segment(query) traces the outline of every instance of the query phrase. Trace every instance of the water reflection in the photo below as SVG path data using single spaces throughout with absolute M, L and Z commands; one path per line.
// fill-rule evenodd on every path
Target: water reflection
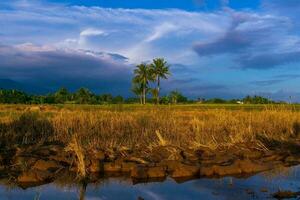
M 161 182 L 145 183 L 133 185 L 129 179 L 121 179 L 113 178 L 100 180 L 96 183 L 90 184 L 83 182 L 79 184 L 70 181 L 63 177 L 53 183 L 37 187 L 29 188 L 25 190 L 15 187 L 4 182 L 0 188 L 0 199 L 9 200 L 57 200 L 61 199 L 68 200 L 89 200 L 112 199 L 128 199 L 132 200 L 141 199 L 154 199 L 159 200 L 170 199 L 174 200 L 189 199 L 219 199 L 223 200 L 236 199 L 265 199 L 270 198 L 271 194 L 279 189 L 297 191 L 300 184 L 299 167 L 288 168 L 283 168 L 264 173 L 247 178 L 242 179 L 227 177 L 219 179 L 202 179 L 194 180 L 179 184 L 171 179 Z

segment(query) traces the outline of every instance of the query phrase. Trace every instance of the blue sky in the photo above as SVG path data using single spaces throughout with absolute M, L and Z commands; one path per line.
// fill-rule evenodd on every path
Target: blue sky
M 2 0 L 0 6 L 0 87 L 19 87 L 35 92 L 46 92 L 53 91 L 62 86 L 74 90 L 81 86 L 85 86 L 98 93 L 109 92 L 128 96 L 133 69 L 136 64 L 150 61 L 156 57 L 164 57 L 171 65 L 172 77 L 163 82 L 162 92 L 178 89 L 188 96 L 195 98 L 199 97 L 210 98 L 214 97 L 239 98 L 248 95 L 262 95 L 279 100 L 288 100 L 290 95 L 294 101 L 300 101 L 300 20 L 300 0 L 254 0 L 248 1 L 232 0 L 91 0 Z

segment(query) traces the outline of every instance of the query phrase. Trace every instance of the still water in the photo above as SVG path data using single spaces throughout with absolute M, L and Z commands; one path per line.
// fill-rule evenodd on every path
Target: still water
M 97 184 L 89 184 L 86 186 L 78 184 L 68 184 L 60 182 L 56 182 L 24 190 L 20 188 L 13 186 L 2 185 L 0 189 L 0 199 L 7 200 L 80 200 L 78 199 L 91 200 L 125 199 L 134 200 L 140 199 L 151 200 L 162 200 L 169 199 L 173 200 L 194 199 L 216 199 L 220 200 L 243 199 L 272 199 L 271 194 L 279 190 L 283 190 L 300 191 L 300 166 L 289 168 L 284 168 L 262 173 L 248 178 L 237 178 L 227 177 L 219 179 L 202 179 L 192 180 L 182 183 L 177 183 L 171 179 L 166 179 L 164 182 L 133 184 L 128 180 L 124 180 L 113 178 L 101 181 Z

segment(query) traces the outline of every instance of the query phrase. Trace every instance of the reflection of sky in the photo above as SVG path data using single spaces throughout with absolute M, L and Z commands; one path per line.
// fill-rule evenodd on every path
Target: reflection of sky
M 270 197 L 271 193 L 275 192 L 279 189 L 297 191 L 300 184 L 300 179 L 299 171 L 300 167 L 295 167 L 287 173 L 278 174 L 269 172 L 251 177 L 246 179 L 240 179 L 227 177 L 220 179 L 201 179 L 189 181 L 178 185 L 175 181 L 168 179 L 162 183 L 152 183 L 132 185 L 127 182 L 119 181 L 115 179 L 111 179 L 103 184 L 95 186 L 96 185 L 88 185 L 86 193 L 85 200 L 128 199 L 133 200 L 138 198 L 139 196 L 145 199 L 158 200 L 173 199 L 171 200 L 194 199 L 216 199 L 220 200 L 239 199 L 265 199 Z M 10 189 L 3 187 L 0 188 L 0 197 L 4 200 L 32 200 L 40 193 L 40 200 L 57 200 L 61 199 L 68 200 L 73 200 L 78 199 L 80 188 L 70 187 L 69 186 L 61 188 L 53 184 L 51 184 L 25 190 L 19 189 Z M 260 190 L 264 188 L 268 190 L 265 194 Z M 248 194 L 247 191 L 253 191 L 253 194 Z

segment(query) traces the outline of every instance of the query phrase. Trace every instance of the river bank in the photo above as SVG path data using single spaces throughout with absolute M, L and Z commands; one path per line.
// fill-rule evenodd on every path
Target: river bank
M 1 179 L 8 179 L 23 188 L 31 187 L 52 182 L 59 177 L 66 173 L 73 174 L 77 181 L 86 180 L 84 181 L 92 182 L 104 177 L 126 177 L 131 179 L 134 183 L 158 181 L 164 181 L 168 176 L 179 182 L 193 179 L 202 178 L 222 177 L 227 176 L 246 177 L 264 171 L 270 170 L 281 167 L 286 167 L 300 164 L 300 154 L 295 149 L 261 150 L 250 148 L 251 144 L 237 146 L 221 150 L 212 150 L 205 148 L 200 148 L 196 151 L 187 149 L 183 149 L 168 145 L 164 146 L 158 147 L 146 156 L 141 152 L 133 152 L 126 149 L 114 152 L 96 149 L 84 152 L 84 167 L 80 162 L 77 154 L 71 151 L 66 151 L 66 147 L 61 144 L 48 144 L 41 146 L 34 146 L 19 148 L 13 148 L 1 152 Z M 83 166 L 86 175 L 83 178 L 81 172 Z M 300 147 L 296 142 L 294 148 Z

